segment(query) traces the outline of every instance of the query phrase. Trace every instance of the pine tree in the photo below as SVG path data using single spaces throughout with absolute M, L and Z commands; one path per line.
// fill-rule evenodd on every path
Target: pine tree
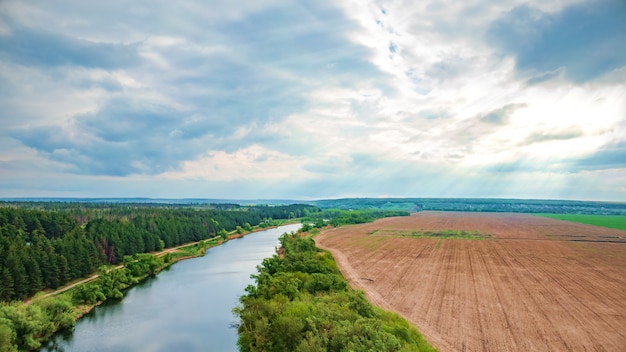
M 21 261 L 17 257 L 15 253 L 10 251 L 6 263 L 6 268 L 13 280 L 13 286 L 14 290 L 13 294 L 12 299 L 22 299 L 27 297 L 29 291 L 28 284 L 28 279 L 26 271 Z
M 0 286 L 0 301 L 8 301 L 14 298 L 14 282 L 13 278 L 11 274 L 7 268 L 3 268 L 0 274 L 1 283 Z

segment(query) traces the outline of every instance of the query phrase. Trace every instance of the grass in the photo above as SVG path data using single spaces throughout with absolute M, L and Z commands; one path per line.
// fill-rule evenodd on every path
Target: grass
M 614 215 L 597 215 L 575 214 L 534 214 L 539 216 L 562 220 L 580 223 L 598 226 L 623 230 L 626 230 L 626 216 Z
M 216 238 L 205 240 L 198 243 L 183 247 L 181 247 L 171 253 L 171 259 L 175 261 L 181 258 L 196 257 L 200 257 L 204 255 L 208 249 L 216 246 L 222 243 L 223 240 Z
M 307 232 L 305 237 L 307 238 L 311 238 L 315 236 L 319 235 L 320 231 L 320 229 L 318 228 L 313 228 Z
M 492 237 L 487 234 L 482 234 L 477 231 L 455 230 L 421 230 L 409 232 L 400 230 L 385 229 L 381 231 L 376 230 L 369 233 L 370 234 L 377 234 L 391 236 L 398 236 L 412 238 L 425 238 L 448 239 L 455 239 L 478 240 Z
M 483 239 L 489 237 L 488 235 L 484 235 L 476 231 L 454 230 L 439 230 L 435 231 L 415 231 L 410 234 L 410 237 L 425 238 L 451 239 L 459 239 L 476 240 Z

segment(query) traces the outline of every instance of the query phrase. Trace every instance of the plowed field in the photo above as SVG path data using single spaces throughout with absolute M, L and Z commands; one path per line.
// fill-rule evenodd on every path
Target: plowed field
M 399 313 L 416 325 L 428 341 L 443 351 L 626 351 L 626 231 L 610 229 L 521 214 L 430 212 L 421 212 L 408 217 L 388 218 L 367 224 L 341 227 L 324 231 L 315 238 L 318 245 L 331 251 L 345 276 L 353 287 L 364 290 L 372 303 Z M 470 230 L 470 236 L 455 236 L 452 230 Z

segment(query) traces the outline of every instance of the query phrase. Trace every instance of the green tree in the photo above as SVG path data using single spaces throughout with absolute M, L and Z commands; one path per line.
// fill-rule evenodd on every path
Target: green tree
M 12 278 L 13 282 L 13 298 L 20 299 L 26 298 L 29 292 L 28 283 L 28 279 L 26 271 L 22 262 L 17 256 L 21 253 L 17 251 L 9 251 L 6 261 L 6 268 L 8 272 Z
M 1 283 L 0 288 L 0 301 L 7 301 L 11 300 L 14 296 L 14 283 L 13 278 L 11 274 L 7 268 L 3 268 L 0 274 Z
M 5 318 L 0 318 L 0 352 L 18 352 L 17 345 L 14 343 L 17 339 L 17 334 L 13 330 L 11 321 Z

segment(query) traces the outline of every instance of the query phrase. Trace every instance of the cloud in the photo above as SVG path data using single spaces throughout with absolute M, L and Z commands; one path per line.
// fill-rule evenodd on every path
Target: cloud
M 181 158 L 193 157 L 199 151 L 184 147 L 194 142 L 185 132 L 193 135 L 194 125 L 186 122 L 182 113 L 166 106 L 118 99 L 109 102 L 101 109 L 93 113 L 76 115 L 69 126 L 62 127 L 54 125 L 37 127 L 27 127 L 17 128 L 12 131 L 12 136 L 20 141 L 25 145 L 43 153 L 52 159 L 73 166 L 77 173 L 86 174 L 123 176 L 136 173 L 157 173 L 176 166 Z
M 417 116 L 421 118 L 430 120 L 443 119 L 450 118 L 452 115 L 449 108 L 447 107 L 440 107 L 436 108 L 430 109 L 425 109 L 418 112 Z
M 492 23 L 487 33 L 488 40 L 501 51 L 515 57 L 517 70 L 522 74 L 542 77 L 544 81 L 554 76 L 561 69 L 566 79 L 576 83 L 582 83 L 592 81 L 626 65 L 626 48 L 623 44 L 626 40 L 626 2 L 619 0 L 601 0 L 599 1 L 587 1 L 571 5 L 560 11 L 550 13 L 539 10 L 529 5 L 521 5 L 509 11 L 506 15 Z M 534 78 L 529 83 L 538 83 L 542 78 Z
M 567 174 L 584 173 L 611 170 L 626 170 L 626 143 L 616 143 L 618 144 L 604 146 L 592 154 L 581 157 L 573 157 L 565 155 L 559 158 L 551 158 L 549 162 L 538 162 L 536 159 L 528 158 L 521 159 L 514 162 L 508 162 L 495 164 L 485 168 L 485 170 L 498 173 L 517 173 L 521 172 L 536 173 L 540 173 L 551 172 L 561 174 Z
M 305 178 L 311 176 L 301 168 L 302 160 L 284 153 L 268 149 L 258 145 L 253 145 L 230 153 L 222 151 L 211 151 L 194 160 L 184 161 L 178 171 L 165 172 L 159 176 L 168 179 L 195 179 L 211 181 L 225 181 L 252 182 L 261 180 L 279 182 L 293 178 Z
M 564 67 L 560 67 L 552 71 L 544 72 L 530 78 L 526 81 L 527 84 L 532 85 L 537 84 L 555 79 L 555 78 L 562 77 L 564 73 Z
M 593 170 L 622 169 L 626 169 L 626 142 L 623 142 L 603 147 L 591 155 L 580 159 L 569 161 L 574 164 L 577 169 L 586 171 Z
M 140 60 L 138 53 L 139 44 L 122 44 L 95 42 L 73 38 L 46 31 L 27 28 L 15 28 L 10 35 L 0 36 L 0 58 L 8 59 L 22 65 L 49 67 L 70 65 L 91 68 L 100 68 L 111 69 L 123 67 L 128 67 L 138 64 Z
M 461 57 L 450 57 L 438 62 L 431 65 L 425 73 L 426 76 L 430 77 L 435 78 L 440 81 L 449 81 L 454 79 L 463 74 L 475 63 L 471 62 L 472 60 L 460 58 Z
M 520 145 L 527 145 L 536 143 L 540 143 L 550 141 L 554 141 L 575 139 L 584 135 L 583 131 L 579 128 L 572 128 L 570 129 L 564 130 L 552 132 L 553 131 L 547 131 L 535 132 L 527 136 L 525 140 Z
M 217 20 L 207 38 L 162 36 L 142 41 L 140 46 L 120 44 L 98 44 L 46 32 L 18 29 L 2 43 L 6 53 L 20 47 L 17 43 L 29 43 L 13 54 L 16 62 L 20 56 L 30 57 L 22 63 L 31 67 L 63 65 L 76 65 L 92 70 L 104 67 L 120 70 L 106 98 L 101 99 L 90 111 L 66 116 L 64 121 L 32 126 L 13 126 L 11 136 L 51 159 L 71 165 L 81 174 L 124 176 L 135 174 L 157 174 L 174 170 L 212 149 L 231 153 L 261 141 L 269 146 L 279 145 L 290 153 L 299 154 L 301 137 L 288 137 L 289 133 L 279 131 L 265 132 L 269 127 L 277 125 L 291 115 L 305 110 L 310 107 L 311 92 L 325 84 L 349 87 L 354 85 L 357 77 L 364 76 L 374 82 L 382 76 L 368 61 L 368 50 L 349 41 L 338 29 L 350 29 L 352 25 L 338 9 L 316 2 L 308 4 L 284 4 L 261 8 L 244 16 Z M 59 48 L 57 55 L 45 60 L 31 57 L 41 41 L 48 40 L 48 48 Z M 138 52 L 141 57 L 141 65 L 117 67 L 113 64 L 125 62 L 126 54 L 115 49 L 130 49 L 134 59 Z M 99 50 L 112 48 L 110 60 L 105 54 L 95 60 Z M 218 39 L 207 46 L 206 39 Z
M 365 47 L 351 43 L 345 34 L 356 28 L 339 9 L 321 2 L 306 2 L 302 4 L 285 4 L 268 8 L 236 21 L 224 21 L 217 29 L 224 34 L 234 50 L 245 57 L 252 58 L 259 66 L 285 72 L 297 72 L 308 79 L 332 79 L 341 84 L 350 85 L 355 73 L 369 76 L 378 74 L 377 70 L 368 60 L 370 53 Z
M 508 104 L 500 108 L 496 109 L 479 117 L 479 121 L 483 122 L 496 125 L 503 125 L 508 123 L 511 116 L 516 110 L 521 109 L 527 107 L 527 104 L 523 103 L 517 103 L 513 104 Z

